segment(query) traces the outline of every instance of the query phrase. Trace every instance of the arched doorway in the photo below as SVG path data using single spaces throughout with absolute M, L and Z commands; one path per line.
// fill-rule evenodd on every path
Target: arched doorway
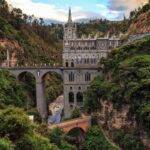
M 34 108 L 36 108 L 36 103 L 37 105 L 36 100 L 36 81 L 35 77 L 32 73 L 25 71 L 26 72 L 22 72 L 18 75 L 18 79 L 20 83 L 21 84 L 22 84 L 27 95 L 28 99 L 27 98 L 26 109 L 28 110 Z

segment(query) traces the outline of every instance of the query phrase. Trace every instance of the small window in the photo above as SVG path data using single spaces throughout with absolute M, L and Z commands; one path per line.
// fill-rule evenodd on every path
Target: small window
M 74 67 L 74 62 L 71 62 L 71 67 Z
M 69 65 L 67 61 L 66 63 L 66 67 L 70 66 Z
M 69 103 L 73 103 L 74 101 L 74 94 L 75 93 L 71 92 L 69 94 Z

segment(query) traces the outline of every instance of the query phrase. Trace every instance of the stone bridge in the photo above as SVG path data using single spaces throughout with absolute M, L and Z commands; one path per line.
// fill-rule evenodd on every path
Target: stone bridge
M 66 133 L 67 133 L 73 129 L 75 128 L 79 128 L 83 130 L 85 132 L 87 132 L 87 130 L 91 125 L 91 117 L 89 116 L 84 116 L 83 118 L 79 118 L 66 121 L 59 124 L 51 125 L 48 127 L 51 129 L 56 128 L 60 128 Z
M 63 68 L 59 67 L 38 67 L 40 68 L 32 67 L 16 67 L 12 68 L 5 68 L 3 69 L 8 69 L 11 73 L 13 75 L 18 79 L 19 79 L 19 75 L 25 72 L 31 73 L 35 78 L 36 82 L 36 97 L 37 109 L 41 116 L 44 121 L 47 117 L 47 107 L 46 100 L 44 98 L 44 87 L 43 80 L 44 76 L 48 73 L 56 73 L 61 75 L 63 80 Z
M 98 70 L 98 68 L 89 68 L 87 67 L 83 68 L 83 67 L 81 68 L 77 67 L 79 68 L 73 67 L 75 68 L 69 67 L 68 68 L 62 67 L 7 67 L 3 68 L 1 67 L 0 69 L 6 69 L 10 71 L 12 75 L 13 75 L 18 79 L 19 79 L 19 75 L 25 72 L 31 73 L 35 78 L 36 82 L 36 97 L 37 109 L 41 116 L 43 120 L 46 120 L 48 114 L 47 111 L 47 106 L 44 94 L 44 87 L 43 80 L 44 76 L 48 73 L 56 73 L 60 75 L 61 75 L 63 82 L 64 80 L 64 72 L 70 70 L 68 71 L 85 70 Z

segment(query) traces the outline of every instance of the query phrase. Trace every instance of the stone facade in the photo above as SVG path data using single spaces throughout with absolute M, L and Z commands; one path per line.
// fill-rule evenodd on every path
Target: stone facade
M 72 70 L 70 69 L 69 70 L 65 69 L 64 72 L 64 99 L 65 103 L 64 110 L 65 117 L 69 117 L 70 113 L 73 108 L 74 107 L 79 106 L 81 109 L 83 106 L 83 92 L 88 88 L 89 84 L 95 77 L 101 73 L 98 69 L 98 65 L 102 57 L 106 57 L 110 49 L 114 48 L 120 45 L 121 44 L 119 39 L 117 38 L 97 38 L 95 35 L 95 38 L 90 38 L 90 36 L 87 38 L 84 37 L 80 38 L 77 37 L 77 28 L 75 23 L 73 23 L 71 15 L 71 11 L 69 8 L 69 15 L 67 24 L 64 25 L 64 30 L 63 51 L 63 67 L 65 68 L 72 68 Z

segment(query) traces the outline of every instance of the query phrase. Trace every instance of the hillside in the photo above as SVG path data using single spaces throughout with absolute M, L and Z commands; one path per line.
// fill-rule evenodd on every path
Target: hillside
M 150 105 L 149 101 L 150 97 L 150 36 L 128 45 L 125 45 L 112 51 L 107 58 L 101 61 L 101 65 L 104 75 L 96 78 L 91 84 L 89 88 L 86 92 L 85 106 L 85 110 L 89 113 L 97 113 L 98 123 L 103 126 L 103 127 L 107 133 L 115 142 L 119 144 L 122 149 L 131 150 L 141 150 L 146 149 L 146 147 L 150 146 L 148 141 L 149 141 L 150 122 L 149 118 L 150 114 Z M 143 146 L 144 143 L 145 148 Z
M 134 34 L 145 33 L 150 32 L 150 4 L 148 4 L 144 5 L 141 9 L 138 10 L 140 11 L 131 12 L 131 17 L 130 15 L 132 22 L 128 30 L 128 33 L 129 35 Z M 133 17 L 132 15 L 133 13 Z
M 56 64 L 59 65 L 61 64 L 62 39 L 62 33 L 60 33 L 62 30 L 62 26 L 56 25 L 47 26 L 43 24 L 43 19 L 35 19 L 34 17 L 23 14 L 21 10 L 16 8 L 15 8 L 10 11 L 7 3 L 3 0 L 4 1 L 0 1 L 0 37 L 1 57 L 5 58 L 6 60 L 6 55 L 4 57 L 4 50 L 6 54 L 6 48 L 10 50 L 10 56 L 12 60 L 14 55 L 15 55 L 15 60 L 16 60 L 18 64 L 23 65 L 28 62 L 28 64 L 32 65 L 35 63 L 40 65 L 42 63 L 46 63 L 52 65 Z M 14 45 L 18 45 L 17 48 L 14 46 L 9 45 L 9 43 L 14 43 Z M 4 48 L 3 45 L 4 41 L 6 43 Z

